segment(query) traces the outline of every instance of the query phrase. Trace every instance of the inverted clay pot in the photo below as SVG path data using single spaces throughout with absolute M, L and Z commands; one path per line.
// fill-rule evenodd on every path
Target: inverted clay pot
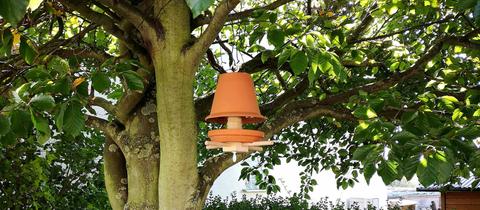
M 256 98 L 252 77 L 247 73 L 235 72 L 233 73 L 224 73 L 219 76 L 218 83 L 215 94 L 210 115 L 205 118 L 207 122 L 221 123 L 223 124 L 227 123 L 227 117 L 242 117 L 242 124 L 247 124 L 263 122 L 266 118 L 261 115 Z

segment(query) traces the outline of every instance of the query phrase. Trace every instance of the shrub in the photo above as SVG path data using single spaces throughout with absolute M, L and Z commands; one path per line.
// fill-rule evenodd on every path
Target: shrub
M 326 197 L 320 198 L 320 201 L 314 203 L 310 203 L 304 199 L 294 196 L 287 198 L 279 196 L 257 196 L 249 199 L 244 195 L 239 199 L 235 193 L 227 198 L 222 198 L 219 196 L 210 195 L 205 203 L 204 210 L 286 210 L 284 209 L 293 210 L 301 210 L 305 209 L 314 210 L 377 210 L 377 208 L 369 203 L 366 209 L 362 209 L 357 205 L 353 205 L 349 207 L 346 207 L 345 203 L 339 200 L 333 201 Z M 399 204 L 389 204 L 386 210 L 400 210 Z

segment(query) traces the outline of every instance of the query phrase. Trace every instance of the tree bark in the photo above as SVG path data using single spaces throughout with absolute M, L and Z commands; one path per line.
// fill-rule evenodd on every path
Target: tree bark
M 120 133 L 117 140 L 122 145 L 121 149 L 125 155 L 128 184 L 128 199 L 124 209 L 144 210 L 142 209 L 158 209 L 159 202 L 158 199 L 158 192 L 159 160 L 160 156 L 159 152 L 158 130 L 156 122 L 156 108 L 155 101 L 150 94 L 146 94 L 146 98 L 140 105 L 138 109 L 134 111 L 126 127 L 124 132 Z
M 197 184 L 198 180 L 196 139 L 197 133 L 193 100 L 193 89 L 194 75 L 197 65 L 185 56 L 185 48 L 190 39 L 190 10 L 184 1 L 171 1 L 166 4 L 155 4 L 162 6 L 158 16 L 164 30 L 164 37 L 150 36 L 147 41 L 151 43 L 151 55 L 155 69 L 156 83 L 156 94 L 157 114 L 160 143 L 160 163 L 158 184 L 159 194 L 158 192 L 159 209 L 201 209 L 202 202 L 197 199 Z
M 108 195 L 109 201 L 113 210 L 122 210 L 127 200 L 127 174 L 125 166 L 125 159 L 122 153 L 119 148 L 111 139 L 107 136 L 104 151 L 104 170 L 105 184 Z
M 124 157 L 126 176 L 128 187 L 128 194 L 122 195 L 122 199 L 115 201 L 115 188 L 108 190 L 113 209 L 189 209 L 202 209 L 207 195 L 214 179 L 199 175 L 199 170 L 197 164 L 197 132 L 193 93 L 193 86 L 196 70 L 203 54 L 203 45 L 208 44 L 208 35 L 194 50 L 192 44 L 196 42 L 191 37 L 191 13 L 185 1 L 156 0 L 153 5 L 154 10 L 152 25 L 157 28 L 139 29 L 143 42 L 149 54 L 154 69 L 155 77 L 154 89 L 151 93 L 146 92 L 138 104 L 133 107 L 131 112 L 118 114 L 127 114 L 124 118 L 125 129 L 114 139 Z M 228 14 L 229 9 L 237 4 L 239 0 L 232 0 L 235 4 L 224 4 L 220 13 Z M 114 179 L 110 178 L 109 185 L 117 187 L 119 179 Z M 123 107 L 123 103 L 129 103 L 129 101 L 121 101 L 116 107 Z M 219 25 L 210 30 L 213 35 Z M 106 156 L 106 165 L 112 165 Z

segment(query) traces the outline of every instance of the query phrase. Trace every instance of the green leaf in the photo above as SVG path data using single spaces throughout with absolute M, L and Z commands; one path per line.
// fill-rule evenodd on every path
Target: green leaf
M 403 124 L 406 124 L 410 122 L 416 118 L 417 116 L 418 118 L 418 112 L 414 112 L 408 111 L 402 114 L 401 120 Z
M 375 165 L 373 163 L 369 163 L 364 166 L 363 171 L 364 177 L 367 183 L 368 185 L 370 181 L 370 180 L 374 174 L 376 170 Z
M 400 62 L 397 61 L 397 62 L 392 63 L 390 66 L 390 71 L 392 71 L 392 72 L 396 70 L 399 66 Z
M 270 44 L 274 45 L 276 48 L 281 47 L 284 43 L 285 38 L 285 34 L 282 30 L 278 29 L 270 29 L 267 34 L 267 38 Z
M 457 103 L 459 102 L 458 99 L 457 100 L 454 96 L 450 96 L 446 95 L 447 96 L 443 96 L 441 97 L 442 101 L 444 101 L 446 103 Z
M 418 156 L 414 156 L 412 157 L 406 158 L 406 159 L 402 161 L 399 168 L 402 170 L 402 174 L 406 177 L 407 180 L 411 180 L 415 174 L 416 173 L 419 162 L 419 160 Z
M 120 73 L 121 72 L 132 71 L 134 69 L 132 65 L 129 63 L 119 63 L 115 66 L 115 70 Z
M 474 117 L 480 117 L 480 109 L 477 109 L 473 114 Z
M 59 132 L 62 132 L 63 130 L 64 115 L 65 113 L 66 108 L 66 104 L 62 104 L 59 109 L 58 112 L 55 117 L 55 123 L 57 127 Z
M 135 72 L 130 70 L 128 71 L 122 72 L 122 75 L 126 81 L 128 88 L 132 90 L 143 90 L 144 88 L 143 79 Z
M 262 63 L 265 63 L 271 56 L 272 58 L 273 52 L 269 50 L 268 50 L 261 53 L 261 59 Z
M 10 119 L 12 127 L 11 128 L 12 130 L 17 136 L 22 137 L 26 137 L 33 127 L 32 121 L 31 120 L 30 113 L 27 112 L 22 110 L 13 110 L 11 114 Z
M 408 142 L 411 142 L 419 138 L 414 134 L 408 131 L 402 130 L 403 131 L 394 134 L 391 138 L 396 143 L 397 140 L 398 142 L 399 143 L 404 144 Z
M 111 83 L 110 79 L 109 78 L 105 73 L 101 72 L 96 72 L 92 74 L 92 84 L 95 90 L 99 91 L 97 92 L 102 92 L 106 90 L 110 87 Z
M 85 125 L 85 120 L 84 115 L 81 110 L 82 108 L 81 104 L 77 102 L 71 102 L 66 109 L 64 114 L 63 123 L 63 128 L 66 133 L 71 135 L 75 137 L 78 136 L 83 129 Z
M 88 82 L 81 82 L 76 88 L 76 92 L 80 95 L 84 97 L 88 97 L 89 96 L 88 87 Z M 74 80 L 73 84 L 75 84 L 75 82 L 80 78 L 76 78 L 78 79 Z
M 353 111 L 353 115 L 358 118 L 363 119 L 368 119 L 377 117 L 377 115 L 375 111 L 369 107 L 359 107 Z
M 312 35 L 308 34 L 308 36 L 307 34 L 305 38 L 306 40 L 306 45 L 309 47 L 314 47 L 314 43 L 315 41 Z
M 15 143 L 16 141 L 16 137 L 14 133 L 12 132 L 10 132 L 4 135 L 5 136 L 0 136 L 0 143 L 4 145 L 11 145 Z
M 187 4 L 191 10 L 192 12 L 192 18 L 194 18 L 201 14 L 203 11 L 207 10 L 209 6 L 211 6 L 214 2 L 214 0 L 186 0 Z
M 459 119 L 463 116 L 463 112 L 458 108 L 456 109 L 455 109 L 452 115 L 452 120 L 455 121 Z
M 319 101 L 321 101 L 325 99 L 326 99 L 327 95 L 326 93 L 322 93 L 319 97 Z
M 65 96 L 70 94 L 72 85 L 72 81 L 69 76 L 64 76 L 64 77 L 57 81 L 54 86 L 53 91 L 56 93 L 60 93 Z
M 378 175 L 382 177 L 383 182 L 388 185 L 398 178 L 398 174 L 397 169 L 398 164 L 397 163 L 393 161 L 388 160 L 386 161 L 382 161 L 379 166 L 378 171 Z
M 333 76 L 336 82 L 345 82 L 348 76 L 346 71 L 345 70 L 345 69 L 339 60 L 336 54 L 328 52 L 327 54 L 329 55 L 330 59 L 330 63 L 332 66 L 331 71 L 329 71 L 329 74 Z
M 16 26 L 19 21 L 24 17 L 28 3 L 28 1 L 26 0 L 1 0 L 0 3 L 0 16 L 2 16 L 6 21 L 15 26 Z
M 11 54 L 11 50 L 13 43 L 13 37 L 11 32 L 7 30 L 2 30 L 4 31 L 0 31 L 0 57 L 6 56 L 10 56 Z
M 43 65 L 39 65 L 30 69 L 26 72 L 25 77 L 30 81 L 34 81 L 46 79 L 50 78 L 50 76 Z
M 459 0 L 456 6 L 457 7 L 460 9 L 467 9 L 472 8 L 477 4 L 477 0 Z
M 49 70 L 52 70 L 57 72 L 61 75 L 65 75 L 66 74 L 71 70 L 68 69 L 70 69 L 68 61 L 64 59 L 57 56 L 54 56 L 49 62 L 47 67 L 48 67 Z
M 426 187 L 436 182 L 440 184 L 446 183 L 449 179 L 451 175 L 453 168 L 452 164 L 446 156 L 446 154 L 442 151 L 438 151 L 432 155 L 426 158 L 422 158 L 419 165 L 417 169 L 417 175 L 421 184 Z
M 51 136 L 51 132 L 49 126 L 48 120 L 38 113 L 34 113 L 32 109 L 30 111 L 31 115 L 31 119 L 35 128 L 37 131 L 36 135 L 37 139 L 37 140 L 40 144 L 44 144 L 50 137 Z
M 8 133 L 10 130 L 11 125 L 10 122 L 9 118 L 3 115 L 0 115 L 0 136 L 2 136 Z
M 295 74 L 298 75 L 304 72 L 308 65 L 308 59 L 304 52 L 300 51 L 294 55 L 289 64 Z
M 373 150 L 378 146 L 374 144 L 369 144 L 371 145 L 365 145 L 356 149 L 353 154 L 353 157 L 351 157 L 355 160 L 363 161 L 367 159 L 366 158 L 372 151 Z
M 480 1 L 477 0 L 477 3 L 474 9 L 474 16 L 475 24 L 478 26 L 480 26 Z
M 22 57 L 28 65 L 29 64 L 33 64 L 34 59 L 36 58 L 37 54 L 36 50 L 31 46 L 30 41 L 30 40 L 22 38 L 20 44 L 20 48 L 19 50 Z
M 472 127 L 465 127 L 457 130 L 456 132 L 456 136 L 462 137 L 466 139 L 470 139 L 472 140 L 480 136 L 480 128 L 474 126 Z
M 446 155 L 447 154 L 442 151 L 438 151 L 434 154 L 433 158 L 429 159 L 429 161 L 434 169 L 435 169 L 436 173 L 435 172 L 437 179 L 438 183 L 446 183 L 449 179 L 451 175 L 453 169 L 453 165 L 449 161 Z
M 40 111 L 45 111 L 49 110 L 55 106 L 55 102 L 52 96 L 49 95 L 39 94 L 37 95 L 36 95 L 30 100 L 29 104 L 36 109 Z
M 289 48 L 285 48 L 278 56 L 278 62 L 277 60 L 278 66 L 279 67 L 281 67 L 288 59 L 291 55 L 291 51 L 293 51 Z
M 308 72 L 308 77 L 309 83 L 310 85 L 314 84 L 314 82 L 318 79 L 319 75 L 317 69 L 318 68 L 310 68 Z
M 434 174 L 435 172 L 431 166 L 430 166 L 425 158 L 423 158 L 420 160 L 420 164 L 418 165 L 417 172 L 417 176 L 420 183 L 425 187 L 427 187 L 431 185 L 435 182 L 435 176 Z

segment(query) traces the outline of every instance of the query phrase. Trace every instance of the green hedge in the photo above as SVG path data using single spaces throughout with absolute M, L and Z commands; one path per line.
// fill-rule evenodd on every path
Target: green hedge
M 240 198 L 239 199 L 235 193 L 231 197 L 222 199 L 220 196 L 214 196 L 210 195 L 205 205 L 204 210 L 286 210 L 284 209 L 293 210 L 301 210 L 305 209 L 314 210 L 364 210 L 355 205 L 347 209 L 345 203 L 339 200 L 333 201 L 326 197 L 321 198 L 317 203 L 310 203 L 296 196 L 288 198 L 276 196 L 257 196 L 254 198 L 247 199 L 245 195 Z M 389 205 L 386 210 L 400 210 L 399 205 Z M 365 210 L 376 210 L 378 209 L 370 204 Z

